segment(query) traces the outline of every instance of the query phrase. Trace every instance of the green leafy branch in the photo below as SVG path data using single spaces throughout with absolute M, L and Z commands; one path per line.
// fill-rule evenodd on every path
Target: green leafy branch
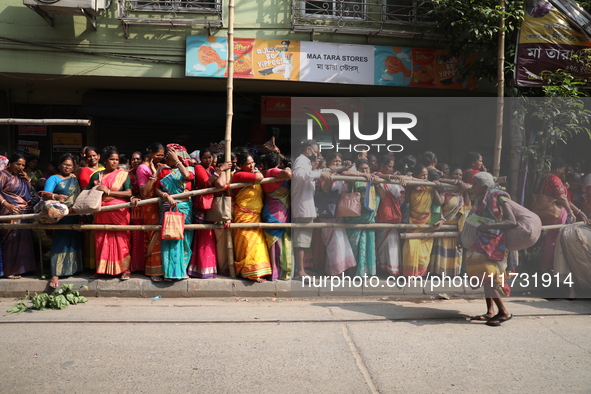
M 67 308 L 70 304 L 75 305 L 79 303 L 85 303 L 88 301 L 86 297 L 82 296 L 78 290 L 73 290 L 73 284 L 64 284 L 61 288 L 57 289 L 50 295 L 46 293 L 38 294 L 32 297 L 29 297 L 32 304 L 30 307 L 21 302 L 6 311 L 8 312 L 17 314 L 31 310 L 39 310 L 54 309 L 61 310 Z M 88 286 L 83 286 L 79 289 L 87 290 Z

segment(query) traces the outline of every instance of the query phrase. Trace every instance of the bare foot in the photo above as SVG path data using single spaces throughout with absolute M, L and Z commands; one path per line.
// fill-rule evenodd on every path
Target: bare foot
M 154 282 L 159 282 L 163 280 L 162 277 L 158 276 L 151 276 L 151 280 Z
M 303 273 L 297 275 L 292 278 L 294 280 L 301 280 L 305 277 L 312 277 L 312 275 L 311 275 L 306 272 L 301 272 Z
M 257 278 L 256 281 L 258 283 L 262 283 L 267 281 L 266 279 L 262 278 Z
M 54 276 L 50 279 L 49 286 L 53 288 L 58 288 L 59 286 L 59 278 L 57 276 Z
M 21 276 L 19 275 L 10 275 L 6 278 L 11 279 L 21 279 Z

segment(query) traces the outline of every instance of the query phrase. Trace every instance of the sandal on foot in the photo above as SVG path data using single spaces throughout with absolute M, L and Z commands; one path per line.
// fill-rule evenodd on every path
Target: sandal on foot
M 481 315 L 477 315 L 470 318 L 470 320 L 477 321 L 489 321 L 494 317 L 487 315 L 489 314 L 483 314 Z
M 10 275 L 6 277 L 9 279 L 21 279 L 21 276 L 19 275 Z
M 52 288 L 58 288 L 59 286 L 59 278 L 57 277 L 52 277 L 49 283 L 49 286 Z
M 509 316 L 505 318 L 497 317 L 498 315 L 492 318 L 487 322 L 485 323 L 486 325 L 496 327 L 501 326 L 501 323 L 505 322 L 513 318 L 513 314 L 510 314 Z
M 162 277 L 158 276 L 151 276 L 150 279 L 151 277 L 151 281 L 155 282 L 159 282 L 163 280 Z
M 130 273 L 124 272 L 126 273 L 122 273 L 120 279 L 121 280 L 123 281 L 131 279 L 130 278 Z

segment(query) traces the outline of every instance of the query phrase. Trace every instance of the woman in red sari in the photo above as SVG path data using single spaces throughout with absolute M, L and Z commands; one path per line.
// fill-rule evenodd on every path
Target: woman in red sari
M 155 191 L 158 178 L 163 167 L 161 163 L 164 158 L 164 148 L 162 144 L 158 142 L 153 142 L 147 149 L 147 160 L 139 166 L 136 172 L 141 198 L 146 199 L 155 197 Z M 145 269 L 145 275 L 151 277 L 152 281 L 157 282 L 162 281 L 163 273 L 162 263 L 160 249 L 161 246 L 160 231 L 144 231 Z M 144 224 L 149 225 L 158 225 L 160 222 L 159 203 L 142 205 L 142 219 Z
M 95 278 L 102 274 L 111 275 L 121 275 L 121 280 L 127 280 L 130 276 L 130 269 L 131 255 L 128 231 L 118 231 L 96 230 L 95 235 L 97 273 L 90 277 Z M 115 147 L 109 146 L 103 150 L 105 169 L 92 175 L 87 190 L 97 185 L 97 189 L 103 192 L 102 207 L 127 203 L 132 194 L 131 182 L 127 172 L 119 169 L 119 155 Z M 130 212 L 128 207 L 110 211 L 96 212 L 94 224 L 130 225 Z
M 465 156 L 463 175 L 463 181 L 467 183 L 472 184 L 473 176 L 480 172 L 486 172 L 487 170 L 483 163 L 482 156 L 477 152 L 470 152 Z
M 192 248 L 193 252 L 188 269 L 188 276 L 202 278 L 217 278 L 217 262 L 216 239 L 214 229 L 208 229 L 206 230 L 197 230 L 193 239 Z M 195 185 L 197 189 L 202 189 L 212 187 L 222 188 L 227 184 L 226 175 L 226 171 L 230 169 L 232 165 L 230 161 L 223 163 L 214 169 L 210 164 L 212 160 L 212 155 L 209 150 L 205 150 L 200 153 L 200 158 L 201 164 L 195 165 Z M 199 224 L 206 224 L 205 217 L 207 211 L 204 206 L 203 202 L 213 198 L 213 194 L 198 196 L 193 197 L 193 213 L 194 223 Z
M 540 193 L 550 196 L 555 197 L 557 205 L 562 206 L 562 214 L 558 219 L 552 220 L 542 220 L 542 225 L 565 224 L 570 216 L 573 222 L 579 214 L 582 220 L 587 219 L 582 217 L 584 213 L 567 199 L 567 190 L 561 179 L 565 174 L 566 163 L 558 157 L 553 161 L 549 175 L 542 181 Z M 548 273 L 552 272 L 554 264 L 554 252 L 559 230 L 548 230 L 544 236 L 541 248 L 542 254 L 540 269 L 543 273 Z

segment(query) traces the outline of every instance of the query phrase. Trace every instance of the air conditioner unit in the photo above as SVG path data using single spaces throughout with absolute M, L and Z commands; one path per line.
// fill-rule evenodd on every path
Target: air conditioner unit
M 111 4 L 111 0 L 23 0 L 23 4 L 39 14 L 53 26 L 53 19 L 51 15 L 77 15 L 87 17 L 96 29 L 96 17 L 101 15 L 102 11 L 109 8 Z

